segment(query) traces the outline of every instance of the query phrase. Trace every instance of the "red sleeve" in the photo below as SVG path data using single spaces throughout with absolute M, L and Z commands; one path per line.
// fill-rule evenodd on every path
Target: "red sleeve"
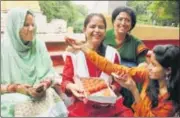
M 115 54 L 115 56 L 114 63 L 119 64 L 120 64 L 120 60 L 117 54 Z
M 71 83 L 75 82 L 73 81 L 74 71 L 72 60 L 70 56 L 66 56 L 66 58 L 63 71 L 62 82 L 62 87 L 61 85 L 62 92 L 66 92 L 66 85 L 71 82 Z
M 116 88 L 116 90 L 120 90 L 121 87 L 120 84 L 119 84 L 115 81 L 113 79 L 112 86 L 113 84 Z M 120 60 L 117 54 L 115 54 L 115 56 L 114 63 L 119 64 L 120 64 Z
M 113 109 L 117 112 L 115 113 L 119 113 L 117 114 L 118 116 L 116 117 L 133 117 L 134 115 L 132 110 L 124 105 L 123 102 L 124 102 L 124 98 L 122 97 L 117 99 L 115 104 L 116 108 L 117 109 Z

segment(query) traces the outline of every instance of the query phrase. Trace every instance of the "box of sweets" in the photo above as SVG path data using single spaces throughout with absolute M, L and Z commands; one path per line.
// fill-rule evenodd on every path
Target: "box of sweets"
M 116 101 L 117 97 L 113 91 L 109 86 L 103 79 L 95 77 L 88 77 L 90 78 L 80 77 L 82 78 L 77 78 L 75 82 L 80 86 L 78 87 L 82 87 L 83 88 L 85 92 L 84 93 L 86 97 L 87 100 L 90 101 L 96 102 L 99 103 L 110 104 L 114 104 Z

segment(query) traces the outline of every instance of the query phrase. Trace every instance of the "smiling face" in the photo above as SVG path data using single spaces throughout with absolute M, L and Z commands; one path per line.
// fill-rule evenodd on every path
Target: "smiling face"
M 129 14 L 125 12 L 120 12 L 118 16 L 117 14 L 117 18 L 116 16 L 113 26 L 114 24 L 114 29 L 117 34 L 125 34 L 130 31 L 132 23 L 131 18 Z
M 105 25 L 102 18 L 99 16 L 96 15 L 92 16 L 87 25 L 84 29 L 84 32 L 87 39 L 87 41 L 89 41 L 93 43 L 93 45 L 99 45 L 102 41 L 104 39 L 105 33 L 106 30 Z
M 34 18 L 31 14 L 27 14 L 25 20 L 24 25 L 21 29 L 19 33 L 20 34 L 20 38 L 25 41 L 32 41 L 33 40 L 34 32 L 34 28 L 35 30 L 34 25 Z
M 156 80 L 161 79 L 163 79 L 165 76 L 165 70 L 158 61 L 157 61 L 154 53 L 149 51 L 148 54 L 149 56 L 147 58 L 148 67 L 149 73 L 149 78 L 152 79 Z

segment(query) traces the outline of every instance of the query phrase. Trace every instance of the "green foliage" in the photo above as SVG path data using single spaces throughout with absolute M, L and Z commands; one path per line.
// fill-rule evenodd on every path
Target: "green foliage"
M 128 0 L 127 5 L 131 7 L 135 10 L 138 15 L 141 14 L 145 14 L 149 11 L 146 11 L 147 6 L 148 6 L 153 2 L 151 1 L 129 1 Z
M 78 19 L 74 21 L 72 25 L 74 28 L 74 32 L 77 33 L 82 33 L 83 28 L 84 20 L 88 13 L 88 8 L 83 5 L 76 5 L 76 8 L 78 12 Z
M 53 19 L 55 18 L 59 19 L 63 19 L 67 21 L 68 26 L 73 26 L 77 20 L 77 19 L 82 18 L 83 18 L 87 15 L 88 11 L 87 8 L 82 5 L 78 5 L 74 4 L 70 1 L 39 1 L 39 3 L 41 10 L 42 11 L 45 16 L 46 14 L 47 20 L 47 22 L 49 22 Z
M 152 3 L 148 8 L 152 13 L 153 14 L 151 18 L 153 18 L 151 19 L 157 21 L 159 25 L 169 26 L 170 25 L 173 23 L 177 26 L 179 22 L 179 5 L 178 1 L 156 1 Z
M 127 4 L 127 6 L 129 6 L 136 12 L 137 18 L 137 23 L 140 24 L 151 24 L 151 23 L 150 19 L 151 15 L 148 10 L 146 10 L 148 6 L 153 2 L 151 1 L 128 1 Z
M 144 14 L 140 15 L 138 15 L 137 18 L 137 23 L 140 24 L 151 24 L 150 16 L 148 16 Z
M 76 5 L 77 9 L 80 13 L 82 16 L 86 16 L 88 12 L 88 8 L 86 6 L 82 5 Z
M 84 19 L 82 18 L 80 19 L 78 19 L 73 25 L 74 29 L 74 33 L 82 33 L 83 31 L 83 29 L 84 25 L 83 27 L 84 23 Z
M 129 1 L 128 0 L 127 5 L 131 7 L 136 11 L 137 17 L 137 23 L 146 24 L 154 24 L 158 25 L 169 26 L 173 24 L 176 26 L 179 24 L 179 2 L 177 1 L 171 1 L 165 0 L 167 1 Z

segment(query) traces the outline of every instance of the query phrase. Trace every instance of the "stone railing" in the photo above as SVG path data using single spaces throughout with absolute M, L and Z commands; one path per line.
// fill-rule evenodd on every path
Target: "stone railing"
M 78 40 L 84 40 L 84 35 L 82 34 L 40 34 L 39 33 L 38 38 L 44 41 L 47 47 L 47 49 L 51 58 L 53 62 L 53 65 L 55 69 L 58 73 L 62 73 L 63 68 L 64 64 L 64 59 L 63 61 L 62 55 L 64 52 L 67 46 L 67 45 L 64 40 L 64 36 L 69 35 L 73 36 L 74 37 Z
M 62 57 L 62 55 L 64 52 L 67 46 L 66 42 L 65 44 L 64 36 L 69 35 L 73 36 L 74 37 L 78 40 L 84 40 L 84 35 L 82 34 L 69 34 L 63 33 L 65 34 L 37 34 L 37 38 L 39 38 L 39 39 L 44 41 L 47 47 L 47 49 L 52 60 L 53 61 L 53 65 L 55 69 L 58 73 L 62 73 L 62 70 L 64 65 L 64 61 Z M 146 39 L 142 41 L 146 44 L 147 48 L 148 46 L 151 50 L 155 45 L 160 44 L 172 44 L 180 46 L 179 45 L 179 39 L 175 38 L 177 39 L 172 38 L 170 39 L 166 39 L 160 38 L 162 39 Z M 1 33 L 1 40 L 3 36 L 3 33 Z

